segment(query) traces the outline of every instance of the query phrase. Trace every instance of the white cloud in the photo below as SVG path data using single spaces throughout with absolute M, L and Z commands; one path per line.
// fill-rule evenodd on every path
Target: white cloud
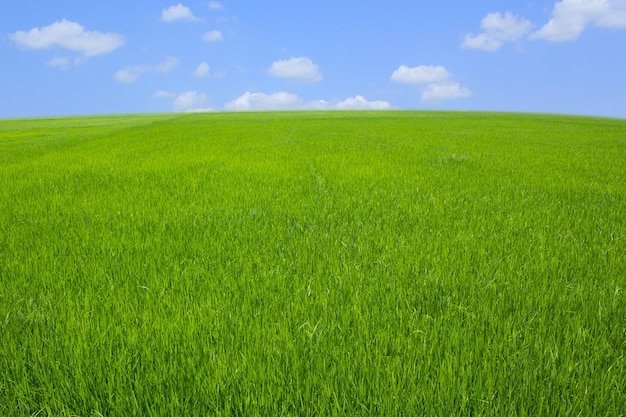
M 421 66 L 410 68 L 402 64 L 398 69 L 394 71 L 390 79 L 392 81 L 407 84 L 421 84 L 426 86 L 421 95 L 421 102 L 427 104 L 435 104 L 441 101 L 471 96 L 471 91 L 467 88 L 452 80 L 452 74 L 443 66 Z
M 295 108 L 299 101 L 298 96 L 294 94 L 285 92 L 279 92 L 269 95 L 262 93 L 254 93 L 246 92 L 245 94 L 226 104 L 225 108 L 228 110 L 268 110 L 291 109 Z
M 224 7 L 220 2 L 216 1 L 210 1 L 208 5 L 209 9 L 214 10 L 220 10 L 224 8 Z
M 179 63 L 178 59 L 174 57 L 167 57 L 163 62 L 159 64 L 155 67 L 155 71 L 159 73 L 167 74 L 177 67 Z
M 167 22 L 171 22 L 179 20 L 184 20 L 196 22 L 201 20 L 193 14 L 189 8 L 179 3 L 166 9 L 162 9 L 161 20 Z
M 475 49 L 487 51 L 496 51 L 500 49 L 504 42 L 493 37 L 486 33 L 482 33 L 477 35 L 471 34 L 467 34 L 464 41 L 461 46 L 462 48 L 471 49 Z
M 390 109 L 391 107 L 390 103 L 386 101 L 370 101 L 366 100 L 363 96 L 358 95 L 353 98 L 349 98 L 345 100 L 338 102 L 336 106 L 337 109 L 368 109 L 377 110 Z
M 116 72 L 115 75 L 116 80 L 120 83 L 127 84 L 133 83 L 143 75 L 151 71 L 152 67 L 148 65 L 140 65 L 136 66 L 128 66 Z
M 135 82 L 142 76 L 148 73 L 152 73 L 154 72 L 164 74 L 168 74 L 179 65 L 179 60 L 174 57 L 167 57 L 163 62 L 156 65 L 157 66 L 149 65 L 140 65 L 128 66 L 116 72 L 115 77 L 118 82 L 125 84 L 130 84 Z
M 204 41 L 209 42 L 221 42 L 224 40 L 221 32 L 217 30 L 216 30 L 205 32 L 202 38 Z
M 496 51 L 501 48 L 505 42 L 513 42 L 517 41 L 527 34 L 532 29 L 533 25 L 530 21 L 522 17 L 515 16 L 511 12 L 499 13 L 501 12 L 487 14 L 482 20 L 480 25 L 484 32 L 477 35 L 471 34 L 467 34 L 464 41 L 461 46 L 464 48 L 485 50 L 486 51 Z
M 52 67 L 57 68 L 63 71 L 68 69 L 70 65 L 70 58 L 66 57 L 54 57 L 47 62 L 46 65 Z
M 200 113 L 212 112 L 216 111 L 212 108 L 192 108 L 184 111 L 187 113 Z
M 308 57 L 300 57 L 298 58 L 291 58 L 287 60 L 283 60 L 275 61 L 269 69 L 268 72 L 272 76 L 280 78 L 290 78 L 300 82 L 312 83 L 317 82 L 322 80 L 322 76 L 317 65 L 312 62 Z
M 230 102 L 226 103 L 225 108 L 229 110 L 243 111 L 250 110 L 376 110 L 391 109 L 390 103 L 386 101 L 370 101 L 359 95 L 354 97 L 339 101 L 316 100 L 307 102 L 302 101 L 297 95 L 286 92 L 280 92 L 272 94 L 246 92 L 245 94 Z
M 552 14 L 552 19 L 539 30 L 530 35 L 530 39 L 542 39 L 555 42 L 571 41 L 577 39 L 585 29 L 587 25 L 592 23 L 599 27 L 608 28 L 626 28 L 626 1 L 622 0 L 563 0 L 555 4 Z
M 210 66 L 205 62 L 200 63 L 194 72 L 193 75 L 199 78 L 206 78 L 210 77 Z
M 446 100 L 462 98 L 471 96 L 472 94 L 470 90 L 456 82 L 445 82 L 443 83 L 438 83 L 430 84 L 426 90 L 422 93 L 421 102 L 425 104 L 436 104 L 442 101 Z
M 27 32 L 22 31 L 18 31 L 10 35 L 10 39 L 19 46 L 26 49 L 45 49 L 58 47 L 81 53 L 86 58 L 109 53 L 122 46 L 125 41 L 122 35 L 115 33 L 103 33 L 95 31 L 86 31 L 84 27 L 80 24 L 63 19 L 45 27 L 39 28 L 34 28 Z
M 401 65 L 398 69 L 394 71 L 391 77 L 391 81 L 408 84 L 415 84 L 439 82 L 450 78 L 451 74 L 442 66 L 425 66 L 423 65 L 411 68 L 404 65 Z
M 193 111 L 206 102 L 207 98 L 206 93 L 199 93 L 195 91 L 189 91 L 180 94 L 176 97 L 173 104 L 175 110 L 180 111 Z
M 206 102 L 207 98 L 206 94 L 194 91 L 190 91 L 178 94 L 165 90 L 158 90 L 153 95 L 154 98 L 161 99 L 173 99 L 172 104 L 175 111 L 186 112 L 201 112 L 212 111 L 212 109 L 200 107 Z
M 176 96 L 176 94 L 168 91 L 166 90 L 157 90 L 159 91 L 155 92 L 153 96 L 156 98 L 172 98 Z
M 210 76 L 215 79 L 223 79 L 227 77 L 228 76 L 228 72 L 224 70 L 220 71 L 211 71 Z

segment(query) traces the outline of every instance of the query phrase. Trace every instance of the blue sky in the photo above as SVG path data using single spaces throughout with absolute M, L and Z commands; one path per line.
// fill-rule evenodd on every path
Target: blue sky
M 504 111 L 585 114 L 626 118 L 626 0 L 463 1 L 457 0 L 419 1 L 320 0 L 313 2 L 278 0 L 255 1 L 225 0 L 122 1 L 82 2 L 76 1 L 0 0 L 0 47 L 2 74 L 0 81 L 0 118 L 66 115 L 276 109 L 349 109 L 353 108 Z

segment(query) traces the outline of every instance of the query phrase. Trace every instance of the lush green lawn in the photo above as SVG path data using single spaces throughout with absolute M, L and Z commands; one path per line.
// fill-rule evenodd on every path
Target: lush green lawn
M 135 116 L 0 121 L 0 415 L 108 416 L 349 415 L 411 416 L 546 415 L 625 415 L 626 404 L 626 120 L 519 114 L 387 112 L 312 112 Z

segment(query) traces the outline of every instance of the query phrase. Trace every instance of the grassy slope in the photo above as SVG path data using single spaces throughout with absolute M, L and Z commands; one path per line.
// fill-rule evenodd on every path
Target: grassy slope
M 99 415 L 283 415 L 620 415 L 626 406 L 626 240 L 626 121 L 577 117 L 472 113 L 379 112 L 375 113 L 285 113 L 176 115 L 10 121 L 0 121 L 0 341 L 0 414 Z

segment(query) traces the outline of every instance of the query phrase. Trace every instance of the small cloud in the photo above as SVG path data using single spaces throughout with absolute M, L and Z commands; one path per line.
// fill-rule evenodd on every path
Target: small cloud
M 269 69 L 268 72 L 272 76 L 280 78 L 290 78 L 299 82 L 314 83 L 322 80 L 322 76 L 317 65 L 312 62 L 308 57 L 300 57 L 298 58 L 291 58 L 287 60 L 283 60 L 275 61 Z
M 470 90 L 456 82 L 446 82 L 440 83 L 430 84 L 422 94 L 421 98 L 421 102 L 425 104 L 436 104 L 446 100 L 462 98 L 471 96 L 472 94 Z
M 155 67 L 155 71 L 159 73 L 167 74 L 177 67 L 179 63 L 178 59 L 174 57 L 167 57 L 163 62 L 159 64 Z
M 115 78 L 119 83 L 128 84 L 134 83 L 136 81 L 143 75 L 151 71 L 152 67 L 148 65 L 139 65 L 137 66 L 128 66 L 120 70 L 115 73 Z
M 461 46 L 462 48 L 483 50 L 488 51 L 496 51 L 500 49 L 505 42 L 516 42 L 528 33 L 532 29 L 533 25 L 530 21 L 522 17 L 515 16 L 511 12 L 499 13 L 501 12 L 487 14 L 482 20 L 480 25 L 484 32 L 477 35 L 471 34 L 467 34 L 464 41 Z
M 216 30 L 205 32 L 202 38 L 204 41 L 212 43 L 215 42 L 221 42 L 224 40 L 221 32 L 217 30 Z
M 318 99 L 320 100 L 316 100 L 308 102 L 301 106 L 300 107 L 301 109 L 306 110 L 331 110 L 336 109 L 336 102 L 329 102 L 329 101 L 322 99 Z
M 207 95 L 204 93 L 199 93 L 195 91 L 189 91 L 180 94 L 176 97 L 173 104 L 176 111 L 192 111 L 200 106 L 204 105 L 207 99 Z
M 554 42 L 558 42 L 571 41 L 577 39 L 589 24 L 594 24 L 599 27 L 606 28 L 626 28 L 626 2 L 617 0 L 563 0 L 556 3 L 552 12 L 552 17 L 549 22 L 540 29 L 529 36 L 532 40 L 541 39 Z
M 161 99 L 174 99 L 172 103 L 174 110 L 184 112 L 203 112 L 212 111 L 212 109 L 200 107 L 205 103 L 207 98 L 206 94 L 193 91 L 189 91 L 178 95 L 175 93 L 165 90 L 158 90 L 153 95 L 154 98 Z
M 220 2 L 216 1 L 210 1 L 208 5 L 209 9 L 212 10 L 220 10 L 224 9 L 224 7 Z
M 226 110 L 244 111 L 255 110 L 382 110 L 391 108 L 390 102 L 384 101 L 370 101 L 359 95 L 340 101 L 335 100 L 329 101 L 321 99 L 307 102 L 303 102 L 297 95 L 286 92 L 280 92 L 272 94 L 246 92 L 245 94 L 230 102 L 225 105 Z
M 423 65 L 411 68 L 404 65 L 401 65 L 398 69 L 394 71 L 391 77 L 391 81 L 408 84 L 413 84 L 430 83 L 443 81 L 451 77 L 451 74 L 442 66 L 425 66 Z
M 232 66 L 234 70 L 238 72 L 240 74 L 245 74 L 248 72 L 247 68 L 238 64 L 233 64 Z
M 458 83 L 452 80 L 452 75 L 444 66 L 420 66 L 411 68 L 403 65 L 394 71 L 391 77 L 391 81 L 407 84 L 421 84 L 426 86 L 421 95 L 421 102 L 427 104 L 435 104 L 445 100 L 454 99 L 471 96 L 471 91 Z
M 216 111 L 212 108 L 192 108 L 184 111 L 187 113 L 202 113 L 212 112 Z
M 279 92 L 269 95 L 262 93 L 254 93 L 246 92 L 245 94 L 226 104 L 225 107 L 228 110 L 244 111 L 249 110 L 268 110 L 291 109 L 295 108 L 299 102 L 298 96 L 294 94 L 285 92 Z
M 341 110 L 354 109 L 366 109 L 379 110 L 390 109 L 391 107 L 390 103 L 386 101 L 370 101 L 366 100 L 363 96 L 358 95 L 355 97 L 344 100 L 337 103 L 336 108 Z
M 70 65 L 70 58 L 66 57 L 54 57 L 47 62 L 46 65 L 52 67 L 57 68 L 60 70 L 64 71 L 68 69 Z
M 153 96 L 156 98 L 165 99 L 172 98 L 176 96 L 176 94 L 165 90 L 157 90 L 159 91 L 155 92 Z
M 227 77 L 228 76 L 228 72 L 224 70 L 222 71 L 212 71 L 210 75 L 212 78 L 219 79 L 223 79 Z
M 45 27 L 39 28 L 34 28 L 27 32 L 22 31 L 18 31 L 8 36 L 12 42 L 25 49 L 47 49 L 57 47 L 81 53 L 83 58 L 91 57 L 106 54 L 112 52 L 123 45 L 125 41 L 124 36 L 116 33 L 103 33 L 95 31 L 86 31 L 84 27 L 77 23 L 64 19 Z M 58 65 L 60 61 L 54 61 Z
M 201 20 L 193 14 L 189 8 L 179 3 L 179 4 L 170 7 L 162 10 L 161 16 L 161 20 L 167 22 L 171 22 L 179 20 L 183 20 L 196 22 Z
M 140 65 L 128 66 L 116 72 L 115 75 L 116 80 L 120 83 L 129 84 L 136 82 L 141 77 L 146 74 L 155 72 L 162 74 L 168 74 L 179 65 L 179 60 L 174 57 L 167 57 L 163 62 L 156 65 L 157 66 L 149 65 Z
M 209 78 L 210 76 L 210 66 L 205 62 L 201 62 L 196 69 L 193 74 L 195 77 L 202 78 Z

